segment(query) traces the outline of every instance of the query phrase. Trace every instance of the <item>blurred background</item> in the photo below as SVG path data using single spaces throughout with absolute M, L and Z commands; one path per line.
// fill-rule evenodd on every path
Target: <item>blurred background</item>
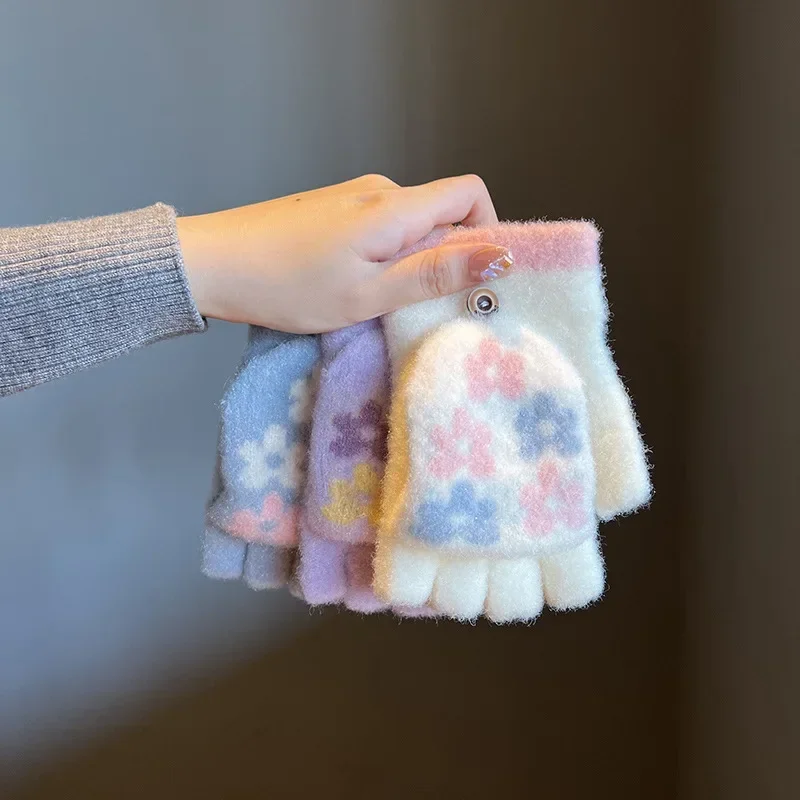
M 597 608 L 511 628 L 361 617 L 334 609 L 311 613 L 283 593 L 257 593 L 200 577 L 200 537 L 214 454 L 218 400 L 243 348 L 244 328 L 215 322 L 206 335 L 171 341 L 0 402 L 0 793 L 5 798 L 395 798 L 418 797 L 793 798 L 800 796 L 800 645 L 797 582 L 800 527 L 789 510 L 800 485 L 796 300 L 800 293 L 796 240 L 800 207 L 800 6 L 788 0 L 677 0 L 667 3 L 513 0 L 135 0 L 1 0 L 0 5 L 0 226 L 10 226 L 115 212 L 162 200 L 189 214 L 254 202 L 375 171 L 405 184 L 474 171 L 487 181 L 501 218 L 593 217 L 603 229 L 615 352 L 653 452 L 656 499 L 648 512 L 604 526 L 610 589 Z

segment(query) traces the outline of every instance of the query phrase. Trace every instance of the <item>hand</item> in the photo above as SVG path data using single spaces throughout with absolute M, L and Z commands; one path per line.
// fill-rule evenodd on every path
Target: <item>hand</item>
M 501 275 L 513 264 L 510 251 L 490 244 L 442 246 L 398 258 L 398 254 L 438 228 L 459 222 L 468 226 L 493 224 L 498 220 L 489 193 L 479 177 L 467 176 L 445 179 L 419 186 L 401 187 L 385 177 L 369 175 L 345 183 L 240 208 L 178 219 L 178 232 L 191 291 L 202 315 L 297 333 L 321 333 L 378 316 L 409 304 L 452 293 Z

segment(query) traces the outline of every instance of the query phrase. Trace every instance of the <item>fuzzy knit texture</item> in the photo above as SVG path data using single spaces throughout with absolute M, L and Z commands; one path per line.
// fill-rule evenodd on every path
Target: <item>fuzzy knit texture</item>
M 161 203 L 140 210 L 96 218 L 28 227 L 0 229 L 0 395 L 9 395 L 167 337 L 205 330 L 205 323 L 194 303 L 187 283 L 177 234 L 174 209 Z
M 385 463 L 389 393 L 389 366 L 384 335 L 379 322 L 372 320 L 323 335 L 321 341 L 323 358 L 315 392 L 306 484 L 298 556 L 295 562 L 295 594 L 311 605 L 342 603 L 352 611 L 372 613 L 388 610 L 388 605 L 377 597 L 373 588 L 374 543 L 380 506 L 380 489 Z M 435 617 L 431 608 L 396 606 L 391 609 L 399 617 Z
M 210 501 L 207 510 L 203 557 L 203 571 L 211 577 L 232 579 L 243 578 L 253 589 L 272 588 L 286 584 L 292 570 L 293 552 L 299 541 L 299 515 L 305 475 L 314 375 L 320 356 L 319 337 L 281 333 L 253 326 L 240 367 L 228 386 L 222 401 L 217 462 Z
M 385 456 L 389 394 L 389 365 L 383 332 L 377 320 L 371 320 L 321 336 L 322 361 L 317 391 L 313 409 L 308 475 L 304 508 L 304 524 L 318 535 L 330 540 L 360 543 L 374 541 L 379 506 L 379 491 Z
M 209 577 L 222 580 L 242 580 L 253 590 L 275 589 L 285 586 L 289 580 L 293 566 L 294 551 L 285 548 L 249 543 L 212 526 L 207 526 L 204 537 L 203 548 L 203 571 Z
M 604 589 L 604 569 L 598 543 L 597 522 L 634 510 L 648 501 L 651 490 L 645 452 L 628 396 L 619 377 L 606 339 L 608 315 L 599 256 L 599 233 L 590 222 L 504 223 L 484 229 L 457 229 L 445 234 L 444 242 L 487 241 L 511 247 L 516 265 L 510 276 L 489 286 L 499 299 L 498 312 L 474 319 L 467 310 L 468 291 L 403 309 L 383 318 L 394 376 L 389 446 L 375 569 L 376 593 L 389 604 L 429 605 L 442 614 L 468 620 L 483 614 L 498 622 L 535 619 L 545 603 L 557 609 L 579 608 L 597 599 Z
M 352 609 L 367 613 L 382 610 L 386 606 L 375 597 L 372 587 L 372 561 L 386 446 L 389 393 L 389 367 L 383 332 L 378 322 L 373 320 L 323 335 L 321 339 L 322 363 L 314 403 L 297 577 L 303 597 L 312 605 L 343 603 Z

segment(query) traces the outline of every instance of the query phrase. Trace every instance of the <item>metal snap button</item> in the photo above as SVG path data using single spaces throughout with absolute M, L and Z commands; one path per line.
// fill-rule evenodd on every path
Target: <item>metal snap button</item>
M 477 288 L 472 291 L 467 300 L 467 306 L 469 313 L 476 317 L 484 317 L 492 314 L 498 311 L 500 307 L 498 297 L 492 290 L 484 288 Z

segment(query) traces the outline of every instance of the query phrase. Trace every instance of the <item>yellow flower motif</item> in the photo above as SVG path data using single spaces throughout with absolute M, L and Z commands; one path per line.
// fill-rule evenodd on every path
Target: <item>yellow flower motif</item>
M 367 517 L 371 525 L 377 525 L 380 512 L 380 479 L 372 466 L 362 462 L 353 469 L 353 481 L 338 479 L 330 482 L 328 493 L 332 502 L 321 509 L 326 519 L 335 524 L 348 527 L 362 517 Z

